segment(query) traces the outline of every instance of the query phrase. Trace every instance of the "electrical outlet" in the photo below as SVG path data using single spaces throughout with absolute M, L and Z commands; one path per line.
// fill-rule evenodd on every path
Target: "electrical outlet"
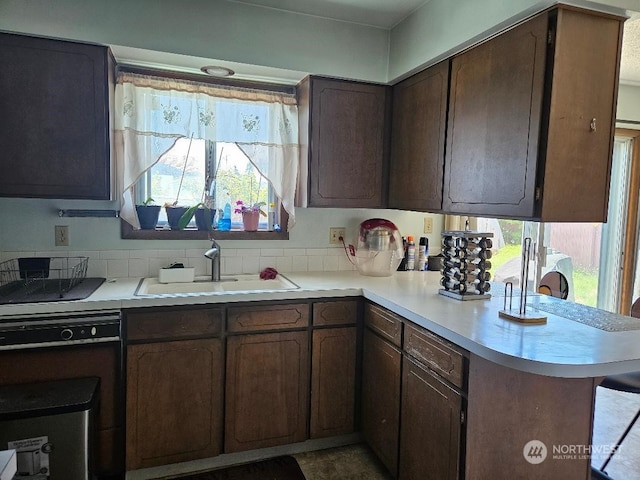
M 427 234 L 432 233 L 433 233 L 433 219 L 430 217 L 424 217 L 424 224 L 423 233 Z
M 69 227 L 67 226 L 55 225 L 55 246 L 69 246 Z
M 341 242 L 340 237 L 342 237 L 344 241 L 345 233 L 345 228 L 343 227 L 330 227 L 329 232 L 329 243 L 334 244 L 339 244 L 343 243 Z

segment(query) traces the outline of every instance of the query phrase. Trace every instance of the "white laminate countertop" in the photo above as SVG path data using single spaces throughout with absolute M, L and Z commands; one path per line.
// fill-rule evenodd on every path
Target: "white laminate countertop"
M 0 306 L 0 321 L 18 316 L 142 307 L 255 301 L 362 296 L 396 313 L 477 355 L 504 366 L 527 372 L 551 376 L 571 378 L 597 377 L 640 370 L 640 318 L 637 330 L 610 332 L 547 312 L 547 323 L 542 325 L 523 325 L 499 317 L 498 313 L 503 307 L 502 291 L 493 292 L 492 299 L 461 301 L 438 294 L 440 276 L 438 272 L 397 272 L 390 277 L 367 277 L 354 272 L 299 272 L 284 275 L 301 287 L 296 290 L 248 293 L 182 294 L 141 297 L 133 295 L 140 279 L 132 278 L 109 280 L 86 300 Z M 542 303 L 563 302 L 552 297 L 534 296 L 529 298 Z M 516 296 L 514 306 L 519 302 Z

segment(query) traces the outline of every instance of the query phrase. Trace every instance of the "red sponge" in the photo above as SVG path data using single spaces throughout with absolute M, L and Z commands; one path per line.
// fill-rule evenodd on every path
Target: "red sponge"
M 260 273 L 260 278 L 264 280 L 271 279 L 275 279 L 278 274 L 277 270 L 276 269 L 271 267 L 267 267 L 262 271 Z

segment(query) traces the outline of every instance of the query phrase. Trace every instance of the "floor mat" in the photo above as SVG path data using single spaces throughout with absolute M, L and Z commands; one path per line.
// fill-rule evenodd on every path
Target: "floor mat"
M 275 458 L 248 464 L 241 465 L 183 476 L 175 477 L 171 477 L 171 480 L 306 480 L 295 458 L 288 456 L 283 456 Z M 170 477 L 163 477 L 168 480 Z

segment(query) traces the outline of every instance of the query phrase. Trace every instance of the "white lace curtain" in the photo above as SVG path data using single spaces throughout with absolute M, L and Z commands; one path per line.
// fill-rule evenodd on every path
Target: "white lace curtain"
M 215 141 L 236 143 L 262 175 L 268 180 L 289 216 L 289 229 L 295 223 L 294 200 L 299 167 L 298 126 L 297 103 L 293 94 L 215 85 L 129 73 L 119 73 L 115 94 L 115 141 L 119 191 L 121 195 L 121 217 L 136 228 L 139 226 L 135 210 L 134 185 L 180 138 L 197 138 Z

